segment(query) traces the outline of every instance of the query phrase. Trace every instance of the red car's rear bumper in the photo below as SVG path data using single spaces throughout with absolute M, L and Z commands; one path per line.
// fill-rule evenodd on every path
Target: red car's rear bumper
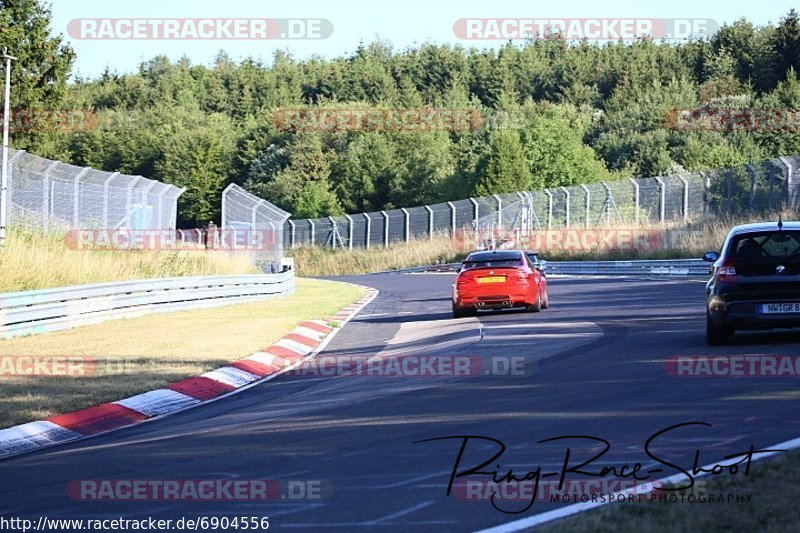
M 453 299 L 455 305 L 462 308 L 475 307 L 505 307 L 531 304 L 535 303 L 537 290 L 535 283 L 530 283 L 526 281 L 521 281 L 514 283 L 507 283 L 489 284 L 482 286 L 458 287 L 454 288 Z

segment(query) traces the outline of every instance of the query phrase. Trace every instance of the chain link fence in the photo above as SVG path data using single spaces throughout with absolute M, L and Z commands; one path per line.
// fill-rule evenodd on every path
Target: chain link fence
M 215 239 L 237 244 L 228 248 L 250 251 L 254 262 L 265 272 L 276 272 L 280 270 L 283 253 L 284 233 L 283 229 L 286 222 L 291 215 L 267 201 L 252 194 L 235 184 L 230 184 L 222 193 L 222 226 Z
M 76 166 L 36 156 L 24 151 L 9 149 L 9 181 L 8 226 L 43 232 L 84 229 L 176 230 L 177 198 L 186 190 L 141 177 L 108 172 Z
M 752 212 L 772 212 L 785 209 L 800 210 L 800 154 L 764 161 L 756 164 L 677 176 L 629 179 L 473 198 L 418 207 L 314 219 L 288 220 L 284 228 L 284 240 L 290 247 L 311 246 L 325 246 L 333 248 L 367 248 L 422 238 L 432 238 L 439 233 L 454 235 L 460 231 L 475 231 L 476 240 L 486 233 L 564 228 L 654 224 L 676 221 L 696 221 L 713 215 Z

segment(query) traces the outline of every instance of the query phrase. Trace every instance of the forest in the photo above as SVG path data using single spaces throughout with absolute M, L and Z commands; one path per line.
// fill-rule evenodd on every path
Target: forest
M 489 194 L 644 176 L 664 176 L 747 163 L 800 152 L 800 80 L 800 16 L 792 9 L 772 25 L 757 26 L 741 18 L 708 38 L 673 43 L 644 38 L 629 42 L 598 43 L 567 41 L 557 34 L 534 40 L 509 42 L 496 49 L 427 42 L 401 51 L 385 40 L 354 44 L 353 52 L 339 57 L 294 58 L 288 50 L 276 53 L 269 62 L 255 58 L 235 60 L 221 50 L 209 66 L 160 56 L 144 61 L 136 72 L 120 73 L 110 67 L 95 79 L 82 78 L 75 71 L 75 52 L 52 26 L 48 7 L 37 0 L 0 0 L 0 44 L 19 57 L 12 81 L 12 108 L 31 110 L 79 110 L 92 115 L 91 128 L 12 128 L 12 147 L 82 166 L 139 175 L 188 188 L 179 201 L 180 225 L 186 227 L 219 220 L 221 190 L 232 181 L 301 218 L 403 207 Z M 779 127 L 730 127 L 731 121 L 694 128 L 675 116 L 729 114 L 738 110 L 789 115 Z M 287 121 L 287 116 L 321 117 L 319 110 L 337 116 L 384 116 L 370 127 Z M 386 118 L 407 112 L 450 117 L 427 128 L 386 127 Z M 468 116 L 468 128 L 451 118 Z

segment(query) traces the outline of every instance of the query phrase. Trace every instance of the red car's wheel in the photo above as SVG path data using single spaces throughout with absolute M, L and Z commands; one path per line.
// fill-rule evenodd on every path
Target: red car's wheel
M 463 318 L 469 316 L 473 316 L 477 314 L 477 312 L 475 309 L 462 307 L 458 306 L 453 301 L 452 308 L 452 312 L 455 319 Z
M 541 295 L 537 288 L 537 293 L 535 303 L 531 305 L 527 305 L 526 307 L 526 311 L 529 312 L 540 312 L 542 308 L 542 300 Z

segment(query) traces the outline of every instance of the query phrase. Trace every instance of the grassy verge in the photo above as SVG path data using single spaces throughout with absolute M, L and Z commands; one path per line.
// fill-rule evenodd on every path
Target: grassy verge
M 6 246 L 0 253 L 0 293 L 81 284 L 136 279 L 178 276 L 255 273 L 248 254 L 230 254 L 226 252 L 207 252 L 189 251 L 181 252 L 82 250 L 71 250 L 67 246 L 63 235 L 34 233 L 11 229 L 8 235 Z
M 771 215 L 731 218 L 720 218 L 691 223 L 671 223 L 663 225 L 643 225 L 623 224 L 606 228 L 590 228 L 597 236 L 607 229 L 636 229 L 649 234 L 653 244 L 637 248 L 615 249 L 608 247 L 585 248 L 574 239 L 564 238 L 545 247 L 529 244 L 524 247 L 536 248 L 544 259 L 555 261 L 580 260 L 615 260 L 700 258 L 706 251 L 719 250 L 731 227 L 743 223 L 777 219 L 778 213 Z M 303 276 L 348 275 L 407 268 L 440 262 L 445 263 L 458 262 L 474 249 L 475 240 L 471 232 L 466 232 L 460 238 L 452 239 L 447 235 L 435 235 L 433 240 L 420 239 L 383 247 L 350 250 L 315 247 L 302 247 L 287 252 L 294 257 L 298 273 Z M 782 215 L 784 220 L 797 219 L 797 213 L 785 211 Z M 573 237 L 588 228 L 572 227 Z M 554 228 L 557 233 L 563 228 Z
M 800 510 L 796 505 L 800 492 L 797 481 L 800 476 L 800 453 L 795 452 L 781 457 L 754 464 L 748 477 L 723 474 L 704 485 L 695 495 L 705 494 L 724 495 L 733 494 L 752 495 L 750 503 L 690 503 L 686 502 L 622 503 L 608 505 L 597 510 L 547 524 L 535 531 L 552 532 L 563 531 L 586 532 L 649 532 L 700 531 L 706 532 L 741 531 L 785 532 L 797 530 L 797 524 L 800 519 Z
M 335 250 L 321 247 L 304 247 L 286 251 L 294 258 L 298 276 L 309 276 L 347 275 L 408 268 L 440 262 L 444 263 L 458 261 L 467 251 L 462 244 L 446 235 L 436 235 L 433 240 L 426 239 L 413 240 L 407 243 L 397 243 L 387 247 L 375 247 L 368 249 L 355 249 L 351 251 L 344 249 Z
M 18 355 L 85 357 L 96 362 L 96 369 L 82 377 L 23 377 L 0 375 L 0 427 L 5 427 L 122 398 L 164 386 L 184 378 L 198 375 L 267 347 L 304 320 L 327 318 L 364 295 L 364 290 L 353 285 L 317 280 L 297 279 L 297 291 L 289 297 L 256 303 L 226 306 L 221 308 L 153 315 L 134 319 L 113 321 L 66 331 L 8 340 L 0 340 L 0 357 Z

